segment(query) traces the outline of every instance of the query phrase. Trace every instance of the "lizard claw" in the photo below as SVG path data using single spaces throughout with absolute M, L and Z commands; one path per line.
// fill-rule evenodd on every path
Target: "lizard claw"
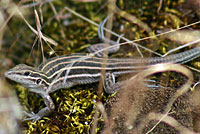
M 42 118 L 37 114 L 36 114 L 33 112 L 29 113 L 25 111 L 24 110 L 24 114 L 30 118 L 26 118 L 21 121 L 33 120 L 31 121 L 34 122 Z

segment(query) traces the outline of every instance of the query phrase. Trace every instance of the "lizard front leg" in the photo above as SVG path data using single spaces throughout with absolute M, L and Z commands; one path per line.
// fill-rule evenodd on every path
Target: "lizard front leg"
M 50 94 L 43 94 L 41 95 L 44 100 L 44 102 L 47 107 L 43 108 L 36 114 L 32 112 L 33 113 L 29 113 L 25 112 L 26 115 L 30 117 L 22 120 L 24 121 L 29 120 L 30 120 L 34 121 L 33 122 L 38 120 L 42 118 L 44 116 L 48 114 L 55 109 L 55 106 L 50 96 L 48 95 Z

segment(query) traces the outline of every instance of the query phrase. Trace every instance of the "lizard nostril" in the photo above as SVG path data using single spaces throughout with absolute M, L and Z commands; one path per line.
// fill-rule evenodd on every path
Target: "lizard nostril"
M 10 75 L 9 71 L 6 71 L 5 73 L 5 77 L 9 77 L 9 73 Z

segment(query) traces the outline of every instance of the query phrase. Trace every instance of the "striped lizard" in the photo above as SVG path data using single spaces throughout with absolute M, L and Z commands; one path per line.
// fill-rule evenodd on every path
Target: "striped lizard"
M 116 77 L 122 74 L 127 74 L 131 72 L 137 71 L 139 69 L 143 69 L 148 67 L 146 65 L 150 66 L 159 63 L 178 63 L 182 64 L 192 60 L 200 56 L 200 47 L 197 47 L 190 50 L 176 54 L 170 55 L 165 57 L 143 58 L 108 58 L 106 63 L 102 63 L 102 57 L 88 56 L 85 54 L 73 54 L 69 56 L 66 55 L 52 58 L 49 59 L 37 67 L 33 67 L 23 64 L 16 65 L 15 67 L 5 72 L 5 76 L 13 81 L 21 83 L 24 87 L 28 88 L 30 91 L 40 95 L 44 100 L 46 107 L 41 109 L 37 114 L 33 113 L 25 113 L 30 117 L 24 120 L 31 120 L 35 121 L 38 120 L 47 114 L 54 110 L 55 106 L 49 94 L 59 89 L 64 88 L 69 88 L 75 85 L 84 84 L 94 83 L 99 81 L 101 76 L 101 70 L 104 69 L 106 70 L 106 74 L 104 82 L 104 89 L 106 93 L 112 93 L 118 90 L 120 86 L 120 82 L 115 83 L 115 77 Z M 101 67 L 105 64 L 106 67 L 104 68 Z

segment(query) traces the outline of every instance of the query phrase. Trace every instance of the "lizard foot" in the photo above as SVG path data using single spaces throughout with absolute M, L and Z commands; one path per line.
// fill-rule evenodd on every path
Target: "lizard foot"
M 42 118 L 37 114 L 36 114 L 33 112 L 29 113 L 25 111 L 24 110 L 24 114 L 29 117 L 22 120 L 23 121 L 32 120 L 32 122 L 34 122 Z

